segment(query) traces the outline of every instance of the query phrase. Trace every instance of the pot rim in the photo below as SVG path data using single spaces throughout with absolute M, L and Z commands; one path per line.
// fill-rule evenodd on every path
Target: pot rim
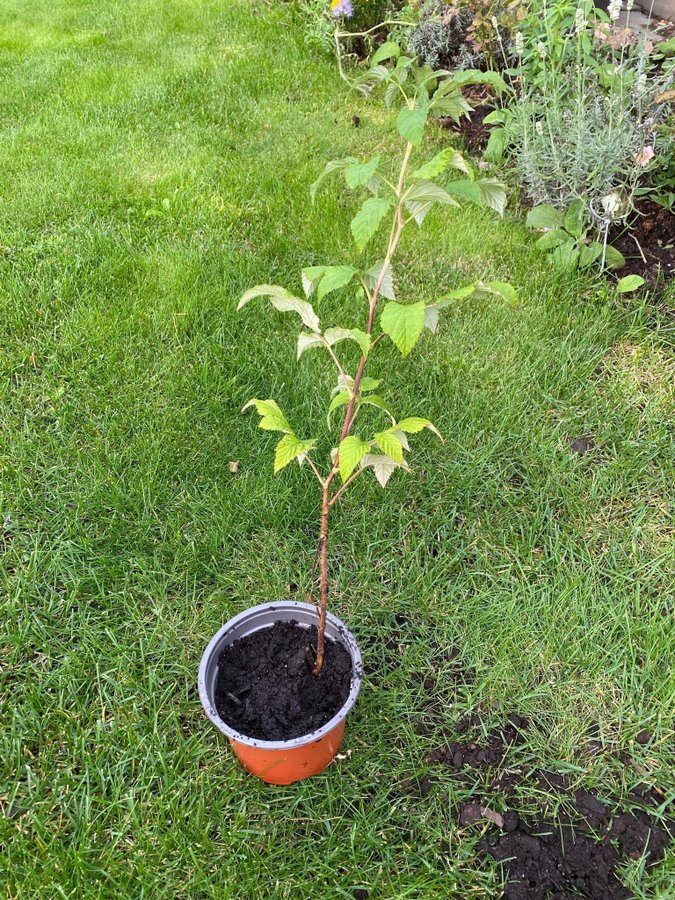
M 310 733 L 283 741 L 269 741 L 250 737 L 235 730 L 221 718 L 209 694 L 206 677 L 208 665 L 214 654 L 224 646 L 222 638 L 241 621 L 245 621 L 250 615 L 267 611 L 275 612 L 281 608 L 309 612 L 318 619 L 318 607 L 313 604 L 296 601 L 285 601 L 269 602 L 250 607 L 227 621 L 214 635 L 203 653 L 199 667 L 198 680 L 199 697 L 206 714 L 213 724 L 232 741 L 263 750 L 290 750 L 319 741 L 334 729 L 345 718 L 357 699 L 363 676 L 362 658 L 354 637 L 341 620 L 331 613 L 327 611 L 327 620 L 335 629 L 337 634 L 331 636 L 339 640 L 350 654 L 352 665 L 352 675 L 349 695 L 340 709 L 326 724 Z M 254 629 L 254 631 L 273 625 L 273 621 Z

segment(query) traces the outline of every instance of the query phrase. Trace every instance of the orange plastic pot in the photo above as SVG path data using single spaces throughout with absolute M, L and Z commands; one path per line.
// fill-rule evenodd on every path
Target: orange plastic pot
M 204 652 L 199 669 L 198 685 L 200 698 L 208 717 L 221 732 L 226 735 L 238 759 L 249 772 L 271 784 L 286 785 L 318 774 L 324 770 L 336 755 L 342 742 L 347 715 L 357 698 L 363 675 L 361 656 L 354 638 L 341 621 L 331 614 L 327 615 L 326 636 L 343 644 L 350 654 L 352 662 L 352 677 L 349 694 L 345 703 L 335 716 L 321 728 L 309 734 L 286 741 L 265 741 L 249 737 L 236 731 L 221 719 L 215 706 L 215 687 L 217 682 L 219 661 L 222 650 L 236 640 L 262 628 L 270 627 L 277 621 L 296 621 L 302 628 L 317 624 L 317 609 L 314 605 L 291 601 L 283 601 L 253 607 L 230 620 L 215 635 Z

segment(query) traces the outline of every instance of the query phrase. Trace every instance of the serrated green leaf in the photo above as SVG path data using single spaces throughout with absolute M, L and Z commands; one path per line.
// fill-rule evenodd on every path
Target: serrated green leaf
M 419 102 L 413 109 L 407 106 L 402 107 L 397 118 L 396 125 L 399 132 L 403 138 L 411 143 L 415 146 L 419 146 L 421 142 L 427 117 L 428 108 L 427 104 Z
M 382 431 L 374 434 L 375 441 L 384 454 L 398 463 L 403 462 L 403 449 L 400 439 L 390 431 Z
M 275 449 L 274 466 L 274 473 L 277 473 L 295 459 L 303 456 L 316 445 L 315 440 L 301 440 L 292 432 L 287 434 L 280 440 Z
M 447 186 L 447 191 L 454 197 L 462 200 L 466 200 L 480 206 L 483 206 L 483 197 L 480 189 L 474 180 L 460 179 L 450 182 Z
M 645 279 L 637 274 L 631 274 L 620 279 L 617 284 L 617 291 L 621 293 L 627 293 L 635 291 L 645 284 Z
M 327 329 L 324 334 L 325 340 L 331 347 L 339 341 L 347 339 L 355 341 L 360 347 L 364 355 L 367 355 L 370 349 L 370 338 L 368 334 L 358 329 L 348 329 L 336 327 Z
M 351 222 L 351 231 L 358 248 L 362 251 L 375 234 L 391 205 L 389 200 L 377 198 L 368 198 Z
M 379 295 L 386 299 L 395 300 L 395 292 L 393 268 L 390 262 L 388 266 L 381 283 Z M 380 274 L 384 265 L 384 261 L 380 261 L 370 268 L 364 273 L 364 279 L 371 293 L 375 288 L 380 277 Z
M 483 119 L 483 123 L 488 125 L 497 124 L 502 124 L 506 121 L 506 116 L 504 110 L 496 109 L 490 113 Z
M 470 171 L 466 161 L 460 152 L 453 148 L 447 148 L 439 152 L 439 153 L 421 167 L 413 172 L 410 177 L 414 179 L 423 180 L 433 179 L 437 177 L 449 168 L 453 168 L 469 174 Z
M 320 332 L 320 324 L 312 305 L 305 300 L 296 297 L 285 289 L 277 285 L 259 285 L 246 291 L 239 301 L 237 308 L 239 310 L 252 299 L 261 296 L 265 296 L 277 310 L 284 312 L 294 312 L 298 314 L 305 326 L 314 332 Z
M 405 207 L 420 226 L 431 206 L 436 203 L 458 207 L 459 203 L 441 186 L 431 181 L 421 181 L 410 188 L 405 197 Z
M 343 482 L 347 480 L 361 460 L 368 452 L 370 448 L 369 444 L 365 442 L 355 435 L 350 435 L 343 440 L 339 446 L 339 469 L 341 478 Z
M 327 267 L 324 265 L 320 266 L 304 267 L 301 272 L 301 279 L 304 293 L 307 298 L 309 298 L 316 288 L 324 273 Z
M 284 297 L 270 296 L 270 303 L 278 310 L 282 312 L 294 312 L 299 315 L 304 325 L 313 332 L 320 332 L 321 329 L 319 320 L 311 304 L 307 301 L 293 296 Z
M 526 222 L 527 227 L 538 229 L 545 229 L 562 228 L 564 223 L 564 217 L 562 213 L 554 207 L 548 204 L 540 204 L 532 209 L 527 215 Z
M 461 94 L 456 87 L 453 92 L 446 95 L 439 95 L 440 89 L 436 93 L 433 100 L 430 105 L 430 113 L 436 117 L 448 117 L 458 124 L 463 116 L 467 116 L 474 110 L 471 106 Z
M 302 332 L 298 337 L 297 348 L 297 359 L 299 360 L 303 353 L 308 349 L 323 346 L 324 342 L 322 337 L 320 334 L 312 333 L 306 333 Z
M 442 440 L 440 433 L 438 431 L 429 420 L 418 417 L 407 417 L 396 424 L 396 428 L 406 433 L 410 433 L 414 434 L 419 432 L 426 428 L 436 434 Z
M 460 86 L 467 86 L 477 84 L 490 84 L 499 94 L 507 89 L 507 85 L 503 78 L 496 72 L 491 70 L 485 71 L 472 69 L 454 72 L 452 79 L 454 83 Z
M 312 203 L 314 202 L 317 190 L 330 174 L 341 171 L 359 161 L 354 157 L 346 157 L 346 158 L 329 161 L 322 172 L 316 180 L 310 187 L 310 195 Z
M 507 132 L 505 128 L 493 128 L 490 132 L 487 144 L 483 156 L 488 162 L 499 163 L 503 158 L 507 143 Z
M 376 478 L 382 487 L 385 487 L 396 468 L 407 468 L 406 463 L 400 464 L 389 457 L 377 454 L 366 454 L 362 459 L 360 464 L 362 468 L 372 468 Z
M 369 94 L 376 85 L 389 78 L 389 70 L 383 65 L 378 64 L 373 66 L 354 80 L 353 87 L 360 92 L 364 94 Z
M 347 265 L 342 266 L 325 266 L 323 276 L 318 283 L 318 290 L 317 294 L 319 301 L 323 299 L 328 294 L 348 284 L 352 279 L 357 271 L 354 267 Z
M 364 376 L 361 380 L 359 387 L 360 392 L 365 393 L 377 390 L 381 383 L 381 379 L 376 379 L 366 376 Z
M 376 156 L 367 162 L 363 163 L 355 163 L 347 167 L 344 172 L 347 185 L 350 189 L 354 189 L 360 186 L 367 185 L 375 175 L 378 169 L 380 161 L 380 157 Z
M 476 182 L 481 193 L 482 201 L 484 205 L 493 210 L 501 217 L 503 217 L 506 203 L 506 186 L 496 178 L 480 178 Z
M 385 412 L 391 419 L 393 425 L 395 422 L 395 418 L 386 403 L 379 395 L 373 394 L 362 396 L 361 403 L 365 405 L 371 405 Z
M 246 403 L 242 409 L 242 413 L 252 406 L 255 406 L 257 413 L 262 417 L 259 426 L 262 430 L 279 431 L 291 433 L 292 431 L 283 413 L 275 401 L 271 399 L 264 400 L 256 399 L 251 399 Z
M 407 356 L 416 343 L 420 336 L 423 329 L 425 304 L 421 301 L 413 304 L 401 304 L 393 302 L 388 302 L 383 309 L 380 320 L 382 329 L 392 340 L 403 356 Z
M 398 44 L 392 41 L 386 41 L 378 48 L 372 57 L 371 62 L 374 65 L 391 59 L 395 59 L 399 57 L 401 53 L 401 49 Z

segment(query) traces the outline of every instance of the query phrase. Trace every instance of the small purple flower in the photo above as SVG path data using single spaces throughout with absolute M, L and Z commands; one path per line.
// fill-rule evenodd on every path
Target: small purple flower
M 351 0 L 332 0 L 331 7 L 332 12 L 335 17 L 342 15 L 350 19 L 354 14 L 353 7 Z

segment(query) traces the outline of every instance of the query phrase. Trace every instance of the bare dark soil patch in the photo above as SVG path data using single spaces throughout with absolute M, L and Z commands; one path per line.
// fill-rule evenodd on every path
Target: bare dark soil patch
M 469 153 L 480 155 L 486 148 L 490 132 L 490 126 L 484 124 L 485 118 L 495 107 L 482 104 L 475 107 L 468 117 L 462 117 L 459 123 L 446 117 L 440 120 L 443 126 L 462 138 L 465 148 Z
M 610 231 L 608 241 L 626 257 L 626 266 L 617 272 L 618 277 L 636 273 L 644 278 L 648 286 L 653 287 L 663 279 L 667 280 L 675 276 L 675 215 L 650 200 L 644 199 L 636 204 L 636 215 L 626 224 L 615 227 Z
M 529 723 L 517 715 L 511 715 L 503 726 L 482 737 L 447 743 L 428 755 L 427 763 L 451 767 L 455 778 L 467 786 L 476 786 L 476 773 L 480 772 L 481 790 L 488 794 L 500 793 L 503 798 L 497 811 L 478 797 L 461 805 L 458 815 L 460 825 L 465 828 L 480 826 L 486 830 L 478 845 L 479 853 L 490 856 L 500 863 L 504 881 L 504 895 L 507 900 L 570 900 L 580 896 L 596 900 L 626 900 L 632 895 L 618 878 L 617 867 L 629 860 L 645 855 L 648 867 L 662 858 L 675 835 L 675 821 L 665 823 L 654 815 L 653 808 L 661 799 L 657 793 L 646 791 L 628 796 L 632 809 L 621 809 L 615 800 L 601 799 L 592 791 L 572 789 L 567 777 L 543 771 L 526 771 L 508 760 L 509 750 L 526 741 L 523 731 Z M 537 815 L 522 816 L 519 812 L 519 797 L 547 795 L 561 810 L 553 817 L 547 806 Z M 477 732 L 481 723 L 476 716 L 458 723 L 456 733 Z
M 272 626 L 255 632 L 235 642 L 221 652 L 216 690 L 216 707 L 222 719 L 237 731 L 250 737 L 273 741 L 286 740 L 308 734 L 323 726 L 339 711 L 349 695 L 352 670 L 351 656 L 339 642 L 326 640 L 324 667 L 318 676 L 312 675 L 311 668 L 317 635 L 316 627 L 303 628 L 294 622 L 277 622 Z

